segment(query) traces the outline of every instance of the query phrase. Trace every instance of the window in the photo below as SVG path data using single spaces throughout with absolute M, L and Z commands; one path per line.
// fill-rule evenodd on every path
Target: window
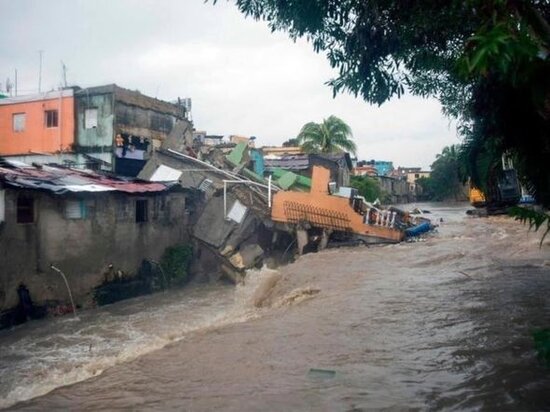
M 19 196 L 17 200 L 17 223 L 34 223 L 34 199 L 31 197 Z
M 45 113 L 45 124 L 46 128 L 53 128 L 58 127 L 58 111 L 56 110 L 46 110 Z
M 22 132 L 25 130 L 26 118 L 26 113 L 14 113 L 13 116 L 13 131 L 16 132 Z
M 136 220 L 135 218 L 136 223 L 147 222 L 148 220 L 147 200 L 145 199 L 139 199 L 141 200 L 136 200 Z
M 419 178 L 419 174 L 415 174 L 415 178 Z
M 82 219 L 86 218 L 86 205 L 84 200 L 67 200 L 65 204 L 65 217 L 68 219 Z
M 96 128 L 98 123 L 97 119 L 98 117 L 98 109 L 96 108 L 88 108 L 90 109 L 85 109 L 84 116 L 84 125 L 85 129 L 87 129 Z

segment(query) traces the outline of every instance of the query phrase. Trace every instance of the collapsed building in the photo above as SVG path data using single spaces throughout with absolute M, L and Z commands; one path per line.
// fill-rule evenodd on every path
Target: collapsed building
M 194 205 L 196 218 L 191 229 L 191 235 L 198 244 L 194 269 L 196 273 L 211 277 L 225 276 L 238 283 L 244 276 L 246 269 L 268 262 L 284 261 L 294 254 L 326 247 L 333 241 L 354 239 L 366 243 L 389 243 L 402 241 L 408 223 L 408 215 L 396 209 L 384 210 L 368 203 L 358 195 L 356 190 L 341 184 L 349 181 L 351 163 L 347 154 L 291 156 L 282 162 L 263 158 L 257 149 L 244 142 L 233 145 L 229 152 L 224 146 L 188 147 L 190 130 L 182 125 L 176 127 L 144 167 L 138 177 L 151 182 L 176 181 L 185 189 L 201 192 Z M 285 163 L 308 170 L 309 177 L 284 169 Z

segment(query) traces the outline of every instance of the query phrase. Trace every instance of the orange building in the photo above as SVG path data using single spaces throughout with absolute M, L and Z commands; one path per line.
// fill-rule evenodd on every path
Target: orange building
M 393 221 L 397 216 L 387 213 L 378 212 L 362 214 L 355 209 L 350 198 L 336 196 L 329 193 L 330 170 L 319 166 L 313 166 L 312 184 L 310 192 L 278 191 L 273 197 L 271 216 L 273 221 L 283 223 L 298 224 L 305 222 L 314 227 L 354 233 L 372 241 L 399 242 L 404 238 L 404 232 L 394 227 Z
M 67 90 L 53 91 L 39 94 L 0 99 L 0 155 L 19 155 L 31 153 L 54 153 L 71 150 L 71 146 L 74 142 L 75 128 L 74 100 L 72 88 Z

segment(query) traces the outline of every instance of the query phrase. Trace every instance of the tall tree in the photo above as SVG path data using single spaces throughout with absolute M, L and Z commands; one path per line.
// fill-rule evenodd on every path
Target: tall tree
M 451 145 L 444 148 L 441 153 L 436 156 L 436 160 L 431 165 L 432 172 L 429 178 L 418 179 L 417 183 L 422 187 L 425 197 L 431 200 L 463 200 L 465 195 L 464 190 L 464 168 L 459 146 L 455 145 Z
M 356 146 L 352 139 L 352 132 L 350 127 L 342 120 L 335 116 L 331 115 L 320 123 L 310 122 L 304 125 L 297 137 L 297 139 L 304 151 L 312 153 L 328 153 L 346 151 L 355 154 L 357 150 Z
M 339 0 L 309 0 L 291 1 L 269 0 L 234 0 L 238 8 L 249 17 L 267 20 L 272 30 L 286 30 L 292 38 L 306 37 L 317 52 L 324 52 L 332 66 L 338 69 L 338 76 L 328 82 L 335 93 L 347 91 L 362 97 L 370 103 L 382 104 L 394 96 L 400 96 L 407 90 L 416 95 L 438 97 L 445 113 L 460 119 L 460 129 L 466 137 L 491 142 L 487 144 L 475 144 L 471 147 L 490 147 L 498 153 L 509 152 L 517 156 L 516 165 L 538 191 L 537 196 L 545 205 L 550 205 L 550 173 L 546 172 L 550 156 L 550 0 Z M 473 151 L 469 156 L 474 166 L 478 162 Z

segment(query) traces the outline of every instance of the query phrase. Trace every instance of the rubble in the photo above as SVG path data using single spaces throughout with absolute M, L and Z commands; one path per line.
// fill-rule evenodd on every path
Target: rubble
M 261 265 L 267 260 L 272 265 L 288 256 L 333 247 L 337 242 L 386 243 L 400 242 L 416 223 L 410 214 L 395 208 L 383 208 L 365 201 L 354 189 L 336 184 L 345 180 L 346 174 L 338 168 L 347 168 L 346 156 L 333 156 L 334 160 L 310 154 L 309 176 L 300 175 L 298 171 L 305 168 L 305 157 L 295 156 L 287 163 L 298 169 L 292 171 L 281 168 L 285 162 L 264 158 L 261 150 L 250 147 L 245 141 L 227 144 L 207 145 L 192 137 L 192 130 L 184 125 L 177 125 L 141 171 L 139 179 L 157 181 L 167 178 L 174 179 L 184 188 L 196 191 L 197 204 L 190 221 L 194 223 L 190 231 L 198 253 L 194 268 L 203 278 L 215 278 L 214 272 L 238 283 L 244 278 L 246 270 Z

